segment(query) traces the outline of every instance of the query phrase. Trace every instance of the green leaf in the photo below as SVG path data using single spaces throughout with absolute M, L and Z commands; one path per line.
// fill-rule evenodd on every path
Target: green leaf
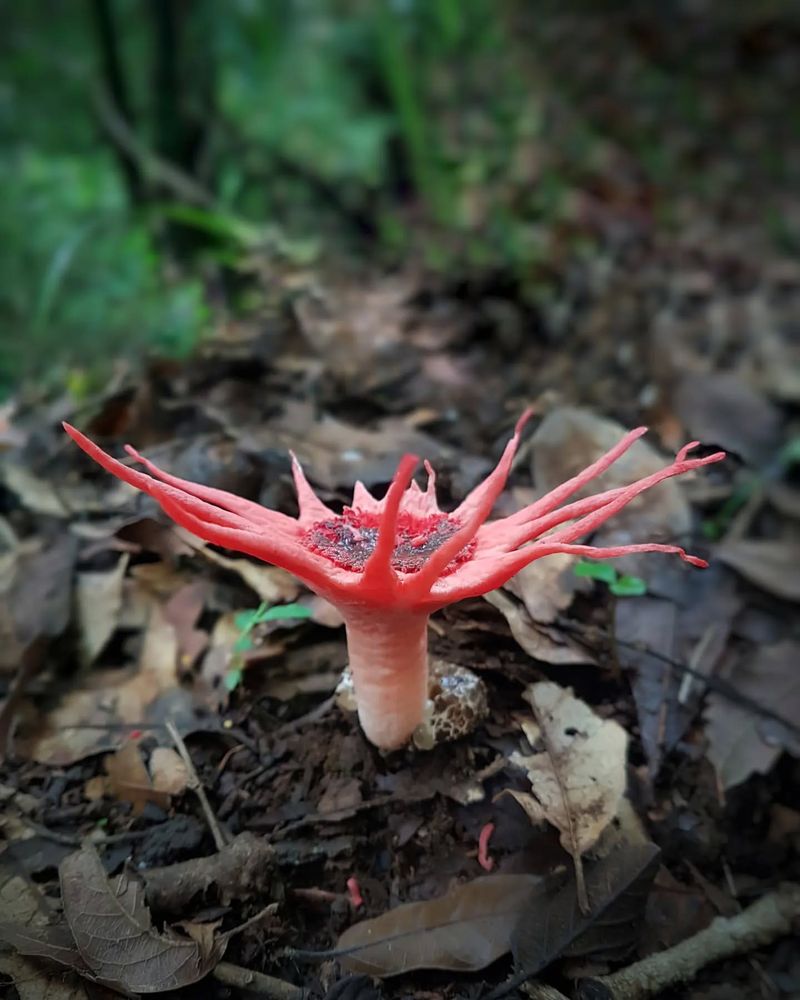
M 241 631 L 246 632 L 250 630 L 256 625 L 264 622 L 306 619 L 311 617 L 312 611 L 302 604 L 294 603 L 283 605 L 279 605 L 268 608 L 263 604 L 256 610 L 240 612 L 235 616 L 234 621 L 236 625 Z
M 253 648 L 253 639 L 246 633 L 238 637 L 233 648 L 235 653 L 241 653 L 249 651 Z
M 224 678 L 224 685 L 227 691 L 230 692 L 234 691 L 241 683 L 243 676 L 242 670 L 237 668 L 228 671 Z
M 615 596 L 626 597 L 644 596 L 647 592 L 647 585 L 645 581 L 639 577 L 627 575 L 622 575 L 609 584 L 609 589 Z
M 789 467 L 796 464 L 800 464 L 800 435 L 789 440 L 781 450 L 779 456 L 779 460 L 782 466 Z
M 311 617 L 312 611 L 304 605 L 295 603 L 284 605 L 274 606 L 266 610 L 257 618 L 257 622 L 278 621 L 292 619 L 306 619 Z
M 591 560 L 583 559 L 576 564 L 573 571 L 576 576 L 580 577 L 584 577 L 604 582 L 610 585 L 614 583 L 617 579 L 617 572 L 613 564 Z

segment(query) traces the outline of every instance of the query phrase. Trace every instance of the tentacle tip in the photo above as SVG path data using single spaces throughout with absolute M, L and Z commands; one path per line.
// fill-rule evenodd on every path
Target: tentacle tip
M 681 552 L 680 555 L 681 559 L 698 568 L 705 569 L 709 567 L 709 563 L 707 560 Z
M 519 436 L 527 423 L 535 412 L 535 406 L 528 406 L 523 412 L 518 419 L 515 425 L 514 434 L 515 437 Z
M 133 446 L 129 444 L 125 444 L 124 447 L 125 452 L 137 462 L 143 463 L 146 461 L 143 457 Z

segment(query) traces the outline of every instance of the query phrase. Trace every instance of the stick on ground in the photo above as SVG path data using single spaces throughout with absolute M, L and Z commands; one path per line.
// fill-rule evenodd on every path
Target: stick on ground
M 793 926 L 800 922 L 800 884 L 789 883 L 763 897 L 741 913 L 729 918 L 718 917 L 704 930 L 671 948 L 648 957 L 609 976 L 581 980 L 579 992 L 580 1000 L 644 1000 L 657 995 L 672 985 L 691 980 L 706 965 L 730 957 L 747 953 L 792 932 Z

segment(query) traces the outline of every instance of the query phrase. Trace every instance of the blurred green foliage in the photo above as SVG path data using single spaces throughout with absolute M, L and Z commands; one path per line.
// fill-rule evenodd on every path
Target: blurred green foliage
M 230 267 L 255 248 L 307 264 L 316 252 L 395 263 L 410 257 L 431 267 L 501 269 L 542 295 L 537 268 L 551 258 L 548 228 L 566 219 L 575 185 L 592 184 L 607 141 L 591 109 L 598 86 L 608 106 L 604 120 L 634 152 L 638 167 L 654 182 L 686 181 L 686 162 L 696 160 L 699 183 L 716 184 L 686 133 L 728 141 L 719 130 L 714 80 L 703 90 L 708 32 L 686 44 L 682 23 L 632 2 L 629 29 L 646 59 L 616 74 L 616 33 L 609 28 L 606 59 L 589 34 L 585 59 L 571 60 L 565 74 L 557 62 L 572 29 L 554 0 L 531 7 L 513 0 L 194 0 L 36 0 L 4 7 L 0 51 L 5 72 L 0 86 L 0 232 L 0 392 L 26 377 L 61 379 L 75 366 L 87 368 L 150 348 L 171 354 L 190 351 L 211 323 L 209 286 L 217 303 Z M 575 3 L 576 28 L 584 6 L 606 32 L 603 6 Z M 577 254 L 591 252 L 591 241 L 569 230 Z M 681 141 L 664 141 L 664 114 Z M 663 35 L 670 42 L 664 53 L 646 54 Z M 726 19 L 720 18 L 722 36 L 737 41 Z M 688 53 L 683 62 L 668 49 L 674 43 Z M 236 308 L 236 297 L 222 295 L 226 309 Z M 748 132 L 749 144 L 774 148 Z M 736 100 L 750 93 L 745 79 Z

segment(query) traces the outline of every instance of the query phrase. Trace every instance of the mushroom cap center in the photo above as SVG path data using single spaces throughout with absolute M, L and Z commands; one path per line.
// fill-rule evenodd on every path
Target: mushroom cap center
M 353 571 L 361 571 L 375 548 L 381 523 L 381 514 L 345 507 L 341 515 L 314 523 L 303 535 L 303 543 L 310 550 L 325 557 L 341 568 Z M 398 517 L 391 567 L 396 571 L 409 574 L 419 571 L 431 555 L 462 526 L 457 519 L 442 512 L 421 517 L 402 510 Z M 471 558 L 476 544 L 472 541 L 463 547 L 450 562 L 441 575 L 446 575 Z

